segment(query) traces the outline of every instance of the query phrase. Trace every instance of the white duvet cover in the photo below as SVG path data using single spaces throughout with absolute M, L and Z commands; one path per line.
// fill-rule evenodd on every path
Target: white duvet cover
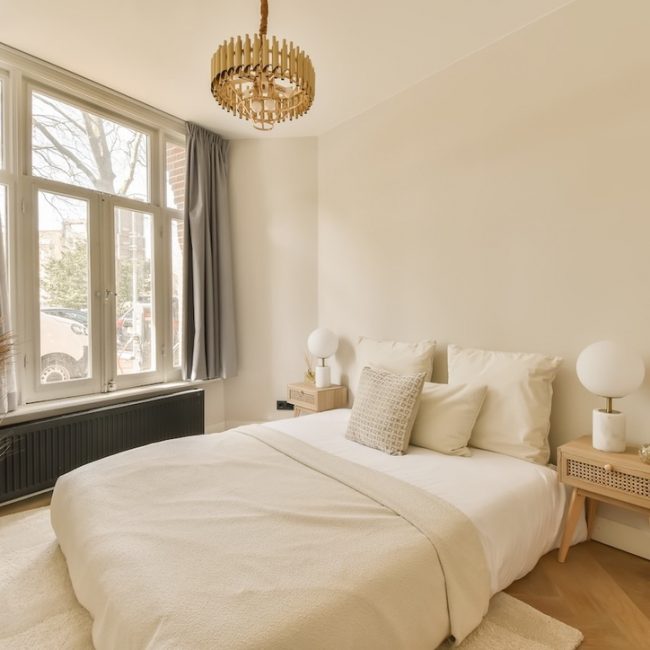
M 559 483 L 555 469 L 487 451 L 472 449 L 472 457 L 449 456 L 411 445 L 404 456 L 391 456 L 345 439 L 350 409 L 340 409 L 302 417 L 265 423 L 270 427 L 332 454 L 394 477 L 431 493 L 449 502 L 470 518 L 479 531 L 491 578 L 491 588 L 493 595 L 529 572 L 543 554 L 558 546 L 562 522 L 567 502 L 566 489 Z M 586 525 L 582 519 L 573 542 L 586 539 Z
M 345 650 L 432 650 L 451 634 L 460 642 L 480 623 L 489 606 L 490 578 L 478 530 L 464 514 L 444 500 L 394 478 L 337 457 L 269 427 L 254 425 L 214 435 L 171 440 L 124 452 L 78 468 L 58 479 L 52 498 L 51 522 L 66 560 L 77 599 L 93 616 L 93 642 L 97 649 L 185 648 Z

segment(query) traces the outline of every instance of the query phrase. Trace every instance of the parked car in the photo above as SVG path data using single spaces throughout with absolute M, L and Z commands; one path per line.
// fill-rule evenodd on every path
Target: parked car
M 51 315 L 70 319 L 87 326 L 88 322 L 88 315 L 87 311 L 76 309 L 60 307 L 55 308 L 42 308 L 40 313 L 46 313 Z
M 40 379 L 41 383 L 51 383 L 86 377 L 88 373 L 88 334 L 87 325 L 74 318 L 64 317 L 52 314 L 49 309 L 42 309 L 40 321 L 41 331 L 40 337 L 41 345 L 41 370 Z

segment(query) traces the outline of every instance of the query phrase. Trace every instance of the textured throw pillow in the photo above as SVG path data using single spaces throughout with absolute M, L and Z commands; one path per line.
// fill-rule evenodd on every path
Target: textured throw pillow
M 542 464 L 548 463 L 550 452 L 548 441 L 552 395 L 552 383 L 563 359 L 532 353 L 513 353 L 479 350 L 450 345 L 448 349 L 449 384 L 474 383 L 486 385 L 488 389 L 484 404 L 474 427 L 469 445 Z
M 417 416 L 412 431 L 410 444 L 447 454 L 467 456 L 472 455 L 467 445 L 487 392 L 487 387 L 483 385 L 463 384 L 454 385 L 431 383 L 425 383 L 420 400 Z
M 357 355 L 360 367 L 369 366 L 382 369 L 397 374 L 408 375 L 424 372 L 426 381 L 431 379 L 436 341 L 423 341 L 415 343 L 410 343 L 386 340 L 377 340 L 365 337 L 360 337 L 358 342 Z
M 418 403 L 424 381 L 425 373 L 409 375 L 399 375 L 384 370 L 365 367 L 362 371 L 356 398 L 352 410 L 346 435 L 348 439 L 393 455 L 402 455 L 408 447 L 412 428 L 417 412 Z

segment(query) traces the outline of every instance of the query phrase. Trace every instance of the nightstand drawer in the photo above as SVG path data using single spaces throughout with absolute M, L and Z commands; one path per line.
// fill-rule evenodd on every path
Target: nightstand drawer
M 295 384 L 289 384 L 287 391 L 288 396 L 287 401 L 293 404 L 297 409 L 312 412 L 318 412 L 345 407 L 347 403 L 347 388 L 339 385 L 333 385 L 323 388 L 317 388 L 313 384 L 297 383 Z
M 299 386 L 293 385 L 289 385 L 288 390 L 288 401 L 296 406 L 306 408 L 312 410 L 318 410 L 318 392 L 312 389 L 305 389 Z
M 626 501 L 647 508 L 650 497 L 650 476 L 646 473 L 638 472 L 622 463 L 601 461 L 588 459 L 583 455 L 575 456 L 569 453 L 563 453 L 561 459 L 560 471 L 562 481 L 569 485 L 607 496 L 622 498 Z

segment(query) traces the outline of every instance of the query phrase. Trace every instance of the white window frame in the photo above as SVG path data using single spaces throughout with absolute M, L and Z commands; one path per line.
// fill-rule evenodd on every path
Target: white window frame
M 158 204 L 154 201 L 154 196 L 160 192 L 160 181 L 152 171 L 155 167 L 154 162 L 157 158 L 158 137 L 155 131 L 144 124 L 133 120 L 129 120 L 105 108 L 95 105 L 88 101 L 63 92 L 58 89 L 28 78 L 25 82 L 26 104 L 27 116 L 26 123 L 27 129 L 25 147 L 25 176 L 32 176 L 32 130 L 31 125 L 32 105 L 32 93 L 36 92 L 47 96 L 111 121 L 117 124 L 143 133 L 148 136 L 149 147 L 147 153 L 148 190 L 149 200 L 141 200 L 128 197 L 120 197 L 146 205 Z M 83 188 L 95 192 L 93 188 Z M 72 187 L 81 187 L 76 184 Z
M 3 82 L 2 104 L 3 118 L 3 166 L 0 170 L 0 182 L 7 187 L 6 200 L 6 237 L 7 249 L 5 250 L 8 275 L 9 302 L 11 311 L 11 326 L 15 333 L 19 319 L 16 315 L 18 308 L 18 286 L 16 254 L 20 228 L 16 218 L 19 203 L 18 198 L 18 175 L 16 171 L 19 167 L 20 156 L 18 144 L 18 134 L 21 122 L 16 110 L 19 84 L 9 68 L 0 59 L 0 76 Z M 22 364 L 16 364 L 16 371 L 19 387 L 23 376 L 23 369 Z
M 153 370 L 142 372 L 117 375 L 117 356 L 108 349 L 106 353 L 112 357 L 112 364 L 108 364 L 111 377 L 107 381 L 113 381 L 118 388 L 130 388 L 165 381 L 166 375 L 164 361 L 164 353 L 166 342 L 166 331 L 165 304 L 172 299 L 162 301 L 159 297 L 167 293 L 164 275 L 163 228 L 161 222 L 160 210 L 132 200 L 126 200 L 122 197 L 105 196 L 105 223 L 111 231 L 105 233 L 107 242 L 111 242 L 113 251 L 115 251 L 115 209 L 120 208 L 151 215 L 152 219 L 152 287 L 153 306 L 152 313 L 156 324 L 153 343 L 153 357 L 155 364 Z M 115 259 L 113 258 L 106 261 L 111 268 L 106 268 L 106 276 L 111 278 L 111 298 L 114 302 L 117 297 L 117 284 L 115 276 Z M 110 343 L 117 344 L 116 320 L 108 317 L 106 343 L 108 348 L 114 347 Z M 117 318 L 117 312 L 115 308 L 113 311 Z
M 184 138 L 179 138 L 177 134 L 166 134 L 163 139 L 161 148 L 163 175 L 163 194 L 162 198 L 165 206 L 163 211 L 164 223 L 163 230 L 164 246 L 170 257 L 170 263 L 167 267 L 166 280 L 168 284 L 168 291 L 170 299 L 165 317 L 165 322 L 169 328 L 167 339 L 169 343 L 169 348 L 166 352 L 166 362 L 169 375 L 179 380 L 183 371 L 180 366 L 174 368 L 173 361 L 173 328 L 172 283 L 171 247 L 172 243 L 172 220 L 178 220 L 183 222 L 184 216 L 183 211 L 167 205 L 166 181 L 167 175 L 167 166 L 166 151 L 168 143 L 183 147 L 186 147 Z M 181 335 L 179 341 L 182 351 L 184 342 L 184 332 L 181 326 Z M 183 250 L 187 239 L 187 233 L 183 232 Z M 181 306 L 180 317 L 182 321 L 183 314 Z
M 7 206 L 11 294 L 17 345 L 22 362 L 18 364 L 22 403 L 79 396 L 125 388 L 181 380 L 180 368 L 173 368 L 172 341 L 171 252 L 170 240 L 171 218 L 182 218 L 181 212 L 166 207 L 166 180 L 165 147 L 167 141 L 184 146 L 185 127 L 182 121 L 111 90 L 0 44 L 0 75 L 4 82 L 5 170 L 0 168 L 0 181 L 7 186 Z M 68 195 L 89 201 L 89 213 L 90 278 L 89 308 L 95 313 L 90 320 L 92 378 L 40 385 L 40 343 L 38 285 L 38 230 L 36 196 L 39 189 Z M 40 92 L 144 133 L 149 137 L 148 158 L 149 202 L 104 193 L 31 175 L 31 99 L 33 91 Z M 117 351 L 114 296 L 106 293 L 115 290 L 114 233 L 113 213 L 115 205 L 153 215 L 153 247 L 152 271 L 155 326 L 155 371 L 117 376 Z M 107 294 L 114 304 L 108 308 L 103 305 Z
M 26 354 L 24 393 L 27 401 L 37 401 L 102 392 L 101 369 L 102 356 L 100 343 L 102 338 L 101 273 L 101 260 L 95 255 L 91 255 L 92 249 L 98 249 L 100 240 L 99 199 L 93 191 L 35 177 L 24 182 L 28 189 L 29 200 L 25 202 L 24 226 L 26 231 L 32 234 L 31 245 L 23 250 L 21 261 L 25 289 L 24 312 L 30 316 L 22 330 L 29 350 Z M 41 370 L 39 274 L 38 192 L 43 191 L 79 199 L 88 202 L 88 235 L 89 287 L 88 302 L 90 319 L 88 329 L 89 343 L 89 377 L 67 382 L 40 384 Z
M 169 376 L 180 380 L 182 373 L 181 365 L 174 367 L 173 350 L 173 300 L 172 289 L 173 283 L 171 258 L 172 260 L 172 221 L 180 221 L 183 225 L 183 212 L 169 209 L 164 213 L 165 221 L 163 233 L 165 238 L 164 247 L 168 252 L 170 261 L 166 275 L 166 279 L 168 283 L 170 299 L 168 306 L 168 310 L 165 316 L 165 322 L 169 328 L 167 339 L 169 342 L 169 348 L 166 352 L 166 360 Z M 179 343 L 182 352 L 184 341 L 184 331 L 181 324 Z M 183 252 L 185 249 L 185 243 L 187 238 L 187 234 L 184 230 L 183 235 Z M 179 316 L 182 322 L 183 316 L 182 304 L 179 310 Z M 181 355 L 181 363 L 182 365 L 182 353 Z

